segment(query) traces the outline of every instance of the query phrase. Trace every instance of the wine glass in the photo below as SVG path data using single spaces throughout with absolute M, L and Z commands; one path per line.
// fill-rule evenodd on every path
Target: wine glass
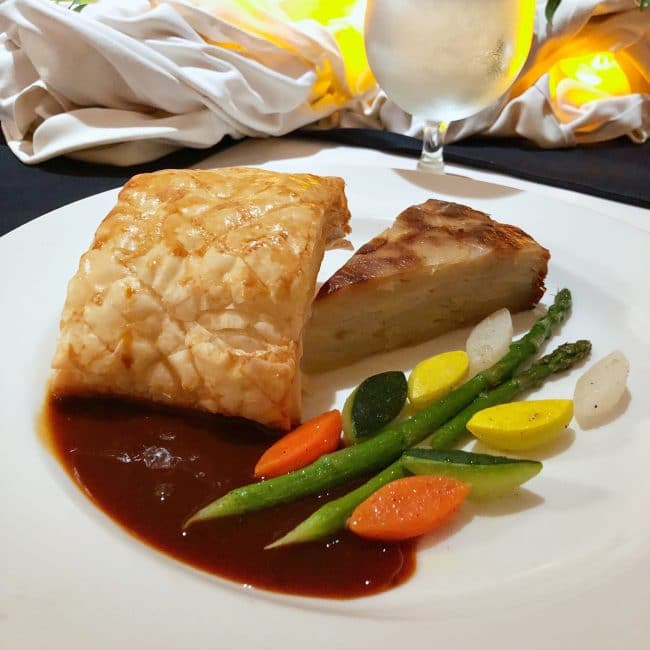
M 368 61 L 378 84 L 398 106 L 414 116 L 424 119 L 423 146 L 418 168 L 435 173 L 444 173 L 443 154 L 444 135 L 449 122 L 469 117 L 490 105 L 506 92 L 524 65 L 531 45 L 535 13 L 535 0 L 368 0 L 365 17 L 365 39 Z

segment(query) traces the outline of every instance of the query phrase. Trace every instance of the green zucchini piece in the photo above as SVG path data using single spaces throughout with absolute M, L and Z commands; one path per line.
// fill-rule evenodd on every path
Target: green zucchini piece
M 543 466 L 541 462 L 536 461 L 473 453 L 460 450 L 437 451 L 432 449 L 415 448 L 406 451 L 402 456 L 401 461 L 405 469 L 414 474 L 445 475 L 470 484 L 472 488 L 469 497 L 476 500 L 485 500 L 499 497 L 509 493 L 538 474 Z
M 352 445 L 377 433 L 396 418 L 401 412 L 406 401 L 408 386 L 405 374 L 400 371 L 388 371 L 370 377 L 363 381 L 347 398 L 342 412 L 343 424 L 343 440 L 346 445 Z

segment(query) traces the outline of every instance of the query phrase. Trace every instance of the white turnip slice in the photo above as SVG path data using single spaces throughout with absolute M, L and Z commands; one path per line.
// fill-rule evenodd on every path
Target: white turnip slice
M 489 367 L 501 358 L 507 351 L 512 341 L 513 331 L 512 319 L 509 311 L 503 307 L 485 318 L 474 327 L 466 342 L 466 349 L 470 362 L 470 376 L 482 371 Z
M 615 351 L 596 363 L 579 378 L 576 385 L 574 395 L 574 414 L 580 426 L 584 428 L 595 425 L 595 420 L 602 420 L 610 415 L 625 393 L 627 377 L 629 372 L 629 363 L 622 351 Z

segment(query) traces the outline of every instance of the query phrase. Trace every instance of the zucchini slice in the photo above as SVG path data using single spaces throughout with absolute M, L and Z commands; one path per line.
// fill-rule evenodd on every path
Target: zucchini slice
M 390 423 L 401 413 L 406 401 L 408 386 L 405 374 L 400 371 L 388 371 L 370 377 L 363 381 L 347 398 L 342 412 L 343 424 L 343 440 L 346 445 L 352 445 L 379 432 L 383 428 Z
M 476 500 L 486 500 L 506 495 L 538 474 L 543 467 L 541 462 L 536 461 L 473 453 L 460 450 L 439 451 L 425 448 L 415 448 L 404 452 L 401 461 L 405 469 L 414 474 L 446 475 L 470 484 L 472 488 L 469 497 Z

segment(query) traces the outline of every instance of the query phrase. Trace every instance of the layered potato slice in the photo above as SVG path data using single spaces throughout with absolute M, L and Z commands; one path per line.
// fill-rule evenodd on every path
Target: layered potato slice
M 515 312 L 533 307 L 543 295 L 549 252 L 519 228 L 494 221 L 486 214 L 458 204 L 429 199 L 423 204 L 410 207 L 398 216 L 393 226 L 363 246 L 320 288 L 306 332 L 303 368 L 309 372 L 317 372 L 348 364 L 372 354 L 424 341 L 461 326 L 475 323 L 503 306 Z
M 326 248 L 340 245 L 348 231 L 349 214 L 342 179 L 304 174 L 283 174 L 246 167 L 215 170 L 168 170 L 134 177 L 122 188 L 116 205 L 100 225 L 90 248 L 81 258 L 78 270 L 70 282 L 60 324 L 60 334 L 52 366 L 51 390 L 55 395 L 104 394 L 125 396 L 251 419 L 273 428 L 287 429 L 300 418 L 300 381 L 301 337 L 315 289 L 316 277 Z

